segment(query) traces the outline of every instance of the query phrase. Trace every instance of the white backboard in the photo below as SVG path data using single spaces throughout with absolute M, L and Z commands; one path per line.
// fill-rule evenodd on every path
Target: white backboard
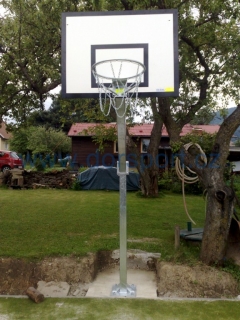
M 159 97 L 178 96 L 179 92 L 178 49 L 178 15 L 177 10 L 150 10 L 148 11 L 124 11 L 102 12 L 71 12 L 62 14 L 62 96 L 65 98 L 98 98 L 98 88 L 91 70 L 92 65 L 102 60 L 115 59 L 128 59 L 138 61 L 144 64 L 146 68 L 138 92 L 139 97 Z

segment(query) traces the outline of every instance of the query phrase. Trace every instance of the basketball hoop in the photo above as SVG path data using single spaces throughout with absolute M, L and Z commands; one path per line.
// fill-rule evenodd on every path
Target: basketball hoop
M 95 63 L 92 67 L 92 72 L 95 78 L 99 91 L 100 107 L 105 116 L 109 115 L 111 106 L 115 109 L 118 116 L 122 117 L 125 115 L 127 108 L 130 104 L 132 98 L 135 97 L 135 107 L 138 100 L 138 88 L 142 79 L 144 73 L 146 69 L 144 65 L 137 61 L 125 59 L 109 59 L 111 60 L 106 60 Z M 123 114 L 119 115 L 118 111 L 122 106 L 125 102 L 125 110 Z M 116 105 L 115 98 L 119 98 L 123 100 Z M 109 99 L 109 105 L 106 113 L 106 109 L 107 99 Z

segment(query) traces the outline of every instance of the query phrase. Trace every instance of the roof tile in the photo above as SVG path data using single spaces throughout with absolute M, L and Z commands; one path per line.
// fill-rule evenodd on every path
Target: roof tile
M 183 128 L 180 135 L 184 136 L 189 133 L 194 132 L 194 130 L 200 130 L 204 131 L 208 133 L 215 133 L 219 130 L 220 126 L 218 125 L 194 125 L 186 124 Z M 142 124 L 137 124 L 133 126 L 130 127 L 129 132 L 132 136 L 145 137 L 150 137 L 153 126 L 153 123 L 146 123 Z M 69 131 L 68 136 L 84 136 L 86 135 L 84 131 L 94 127 L 100 124 L 96 123 L 76 123 L 71 126 L 71 127 Z M 162 130 L 162 136 L 168 136 L 167 129 L 166 131 L 165 125 Z M 107 127 L 116 126 L 116 123 L 108 123 L 104 125 Z

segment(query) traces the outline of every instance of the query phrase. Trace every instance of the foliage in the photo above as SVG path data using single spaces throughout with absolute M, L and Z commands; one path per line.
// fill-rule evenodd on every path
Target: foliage
M 51 128 L 47 129 L 44 127 L 30 127 L 25 129 L 21 128 L 13 132 L 13 137 L 10 141 L 11 148 L 20 153 L 25 154 L 30 150 L 33 155 L 38 154 L 42 154 L 40 155 L 45 156 L 48 154 L 53 154 L 57 152 L 62 152 L 66 153 L 71 151 L 71 142 L 70 138 L 68 138 L 64 132 Z
M 215 108 L 212 108 L 208 106 L 205 106 L 199 110 L 195 115 L 194 117 L 190 122 L 191 124 L 196 125 L 206 125 L 210 123 L 213 119 L 216 113 L 216 112 Z
M 232 186 L 237 197 L 240 199 L 240 176 L 237 174 L 232 174 L 228 180 L 229 185 L 233 185 Z M 238 208 L 240 208 L 240 202 L 237 203 Z
M 62 128 L 66 132 L 69 130 L 72 123 L 81 122 L 92 122 L 96 123 L 107 122 L 112 122 L 116 120 L 116 115 L 111 111 L 109 116 L 104 116 L 100 109 L 99 104 L 99 99 L 63 99 L 60 94 L 53 97 L 53 102 L 49 110 L 45 112 L 51 117 L 50 119 L 52 123 L 51 126 L 55 125 L 55 127 Z M 57 116 L 55 119 L 54 116 L 57 112 Z
M 62 12 L 81 11 L 135 10 L 144 9 L 150 10 L 161 9 L 179 9 L 179 45 L 180 77 L 181 89 L 179 98 L 172 100 L 172 107 L 176 115 L 176 119 L 182 119 L 190 112 L 191 120 L 198 110 L 193 110 L 196 103 L 201 101 L 201 107 L 210 110 L 214 106 L 213 102 L 219 93 L 225 100 L 238 96 L 239 62 L 239 54 L 238 45 L 239 41 L 238 18 L 239 5 L 237 0 L 223 0 L 199 1 L 194 0 L 181 2 L 180 0 L 150 1 L 125 1 L 121 0 L 113 1 L 98 0 L 90 1 L 65 0 L 67 1 L 45 0 L 39 3 L 35 0 L 26 0 L 12 1 L 1 0 L 0 4 L 7 10 L 8 14 L 1 19 L 0 28 L 2 39 L 0 49 L 1 80 L 0 82 L 2 113 L 23 121 L 31 110 L 40 108 L 43 112 L 43 104 L 50 92 L 61 83 L 60 74 L 60 62 L 61 36 L 60 21 Z M 204 85 L 208 91 L 208 95 L 203 89 Z M 71 108 L 68 101 L 65 106 Z M 198 96 L 199 89 L 202 93 Z
M 193 132 L 193 133 L 186 134 L 185 136 L 181 137 L 181 141 L 183 145 L 188 143 L 191 142 L 199 145 L 206 155 L 209 155 L 212 151 L 216 136 L 216 134 L 211 134 L 204 131 L 200 131 L 202 132 L 200 134 L 196 133 Z
M 71 189 L 75 191 L 78 191 L 82 189 L 81 184 L 81 182 L 77 180 L 73 182 Z
M 164 189 L 165 190 L 169 190 L 169 192 L 172 188 L 172 170 L 170 171 L 164 171 L 160 176 L 158 181 L 158 185 L 160 190 Z
M 223 175 L 224 180 L 226 183 L 226 184 L 230 185 L 232 184 L 233 174 L 233 167 L 234 167 L 233 163 L 227 160 L 225 165 L 225 169 Z
M 1 0 L 0 4 L 6 10 L 6 14 L 0 20 L 0 31 L 1 35 L 0 50 L 0 66 L 1 70 L 0 89 L 1 94 L 0 97 L 0 115 L 7 115 L 20 122 L 25 121 L 29 113 L 33 110 L 43 110 L 46 98 L 51 95 L 50 91 L 56 88 L 61 84 L 60 66 L 61 58 L 61 16 L 62 12 L 92 10 L 92 5 L 91 1 L 65 0 L 66 1 L 52 0 L 37 1 L 35 0 L 21 0 L 17 1 L 13 0 Z
M 44 160 L 43 160 L 39 158 L 37 158 L 34 163 L 34 164 L 36 171 L 44 171 L 45 167 L 45 163 Z
M 174 193 L 181 194 L 182 192 L 182 182 L 179 178 L 176 173 L 176 171 L 173 167 L 171 170 L 165 171 L 159 176 L 158 185 L 160 190 L 166 190 L 170 191 Z M 185 193 L 188 194 L 198 195 L 203 193 L 203 190 L 199 182 L 197 182 L 193 184 L 184 184 Z
M 196 155 L 200 154 L 200 150 L 197 145 L 199 145 L 202 150 L 205 154 L 208 160 L 210 156 L 211 156 L 216 136 L 216 134 L 210 134 L 204 131 L 201 131 L 201 133 L 197 133 L 193 132 L 194 133 L 189 133 L 182 137 L 179 141 L 171 143 L 171 147 L 174 154 L 177 154 L 181 148 L 182 147 L 187 144 L 190 143 L 196 144 L 196 146 L 194 145 L 189 148 L 189 152 L 193 155 L 198 156 Z
M 89 129 L 84 131 L 86 135 L 91 135 L 92 137 L 92 139 L 98 147 L 98 151 L 100 152 L 104 152 L 104 147 L 105 149 L 108 145 L 108 142 L 111 141 L 117 141 L 117 134 L 116 125 L 110 125 L 106 126 L 105 124 L 99 124 L 97 125 L 89 128 Z
M 13 132 L 13 135 L 11 139 L 10 140 L 10 148 L 15 151 L 21 154 L 26 154 L 28 150 L 28 141 L 31 136 L 31 130 L 29 129 L 23 128 L 19 128 Z
M 68 115 L 70 114 L 63 109 L 62 109 L 57 99 L 53 99 L 53 101 L 49 109 L 47 110 L 38 110 L 31 112 L 31 113 L 27 119 L 26 124 L 24 125 L 31 126 L 43 126 L 47 128 L 45 129 L 51 128 L 49 127 L 56 129 L 61 130 L 67 134 L 72 124 L 75 120 L 82 122 L 82 119 L 72 115 Z
M 227 272 L 230 273 L 240 284 L 240 271 L 239 266 L 236 265 L 233 261 L 227 260 L 226 261 L 222 269 Z
M 38 127 L 33 130 L 32 128 L 31 137 L 31 138 L 28 143 L 28 149 L 34 154 L 40 154 L 44 155 L 48 154 L 52 154 L 57 151 L 68 152 L 71 150 L 71 143 L 70 138 L 67 137 L 66 134 L 61 131 L 56 130 L 52 128 L 47 129 L 43 127 Z
M 88 167 L 80 167 L 79 169 L 79 173 L 80 173 L 88 169 Z
M 184 145 L 183 142 L 179 141 L 177 141 L 171 142 L 170 140 L 170 143 L 171 149 L 174 154 L 178 153 L 178 152 L 182 147 Z
M 44 103 L 48 97 L 60 101 L 61 114 L 56 115 L 61 124 L 68 121 L 65 117 L 75 121 L 70 117 L 73 113 L 76 115 L 75 120 L 85 117 L 81 110 L 84 106 L 86 115 L 95 119 L 101 116 L 95 101 L 95 112 L 89 107 L 93 101 L 88 99 L 69 100 L 59 99 L 58 95 L 54 98 L 53 89 L 59 88 L 61 81 L 61 16 L 62 12 L 90 11 L 94 8 L 91 0 L 87 0 L 83 2 L 78 0 L 69 0 L 63 1 L 53 0 L 45 0 L 40 2 L 35 0 L 27 0 L 11 1 L 0 0 L 0 4 L 5 8 L 6 14 L 0 20 L 0 30 L 1 34 L 0 51 L 0 67 L 1 71 L 0 88 L 0 115 L 11 117 L 19 124 L 27 121 L 30 114 L 35 111 L 35 120 L 41 121 L 41 117 L 48 118 L 49 114 L 44 114 Z M 34 118 L 34 114 L 30 117 Z
M 238 138 L 235 143 L 235 145 L 236 147 L 240 147 L 240 139 Z

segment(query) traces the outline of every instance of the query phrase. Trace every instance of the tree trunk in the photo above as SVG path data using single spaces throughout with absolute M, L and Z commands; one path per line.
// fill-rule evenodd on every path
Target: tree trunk
M 227 244 L 230 226 L 234 205 L 234 194 L 233 190 L 229 187 L 220 185 L 216 183 L 214 186 L 212 183 L 211 188 L 208 188 L 207 193 L 207 197 L 206 216 L 203 235 L 201 251 L 200 257 L 202 261 L 206 264 L 211 265 L 223 265 L 225 256 L 226 256 Z
M 44 299 L 44 295 L 39 292 L 38 290 L 33 287 L 29 287 L 26 292 L 26 293 L 29 297 L 32 300 L 37 303 L 39 303 L 43 301 Z
M 155 165 L 151 165 L 151 167 L 146 169 L 143 171 L 142 171 L 140 175 L 141 179 L 141 190 L 143 195 L 148 197 L 157 197 L 159 192 L 158 189 L 158 178 L 159 174 L 158 173 L 158 169 Z
M 137 169 L 139 173 L 141 182 L 141 190 L 143 195 L 146 196 L 154 197 L 158 196 L 158 187 L 159 167 L 159 163 L 158 154 L 162 133 L 163 122 L 161 117 L 158 113 L 157 100 L 155 99 L 151 99 L 151 106 L 153 114 L 154 122 L 151 134 L 150 142 L 146 154 L 140 154 L 140 153 L 133 141 L 128 134 L 127 145 L 129 150 L 136 155 L 137 165 Z
M 142 189 L 143 195 L 155 197 L 158 196 L 159 191 L 158 190 L 159 165 L 158 153 L 162 134 L 163 121 L 158 112 L 158 103 L 156 99 L 151 99 L 151 106 L 153 114 L 154 122 L 151 134 L 150 142 L 147 151 L 147 163 L 144 163 L 142 166 L 143 173 L 141 177 L 142 183 L 143 188 Z

